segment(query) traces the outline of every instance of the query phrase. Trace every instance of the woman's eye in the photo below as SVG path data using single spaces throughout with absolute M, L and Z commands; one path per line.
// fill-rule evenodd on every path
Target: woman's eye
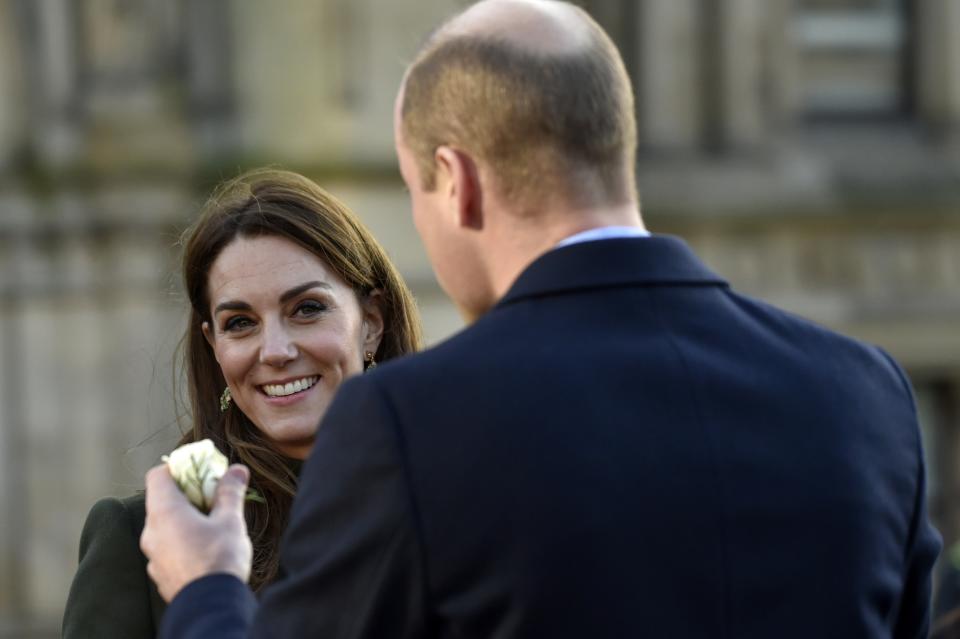
M 294 315 L 305 317 L 312 317 L 321 313 L 327 310 L 327 305 L 314 301 L 304 301 L 297 306 L 294 312 Z
M 241 316 L 237 316 L 229 319 L 224 326 L 224 331 L 227 332 L 241 331 L 253 326 L 253 322 L 249 318 Z

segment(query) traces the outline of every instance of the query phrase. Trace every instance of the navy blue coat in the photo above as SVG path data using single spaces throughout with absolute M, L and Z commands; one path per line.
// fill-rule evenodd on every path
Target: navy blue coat
M 345 383 L 322 425 L 305 470 L 281 557 L 288 577 L 267 591 L 259 607 L 237 579 L 218 574 L 189 584 L 173 601 L 164 619 L 164 637 L 483 638 L 617 638 L 801 639 L 918 638 L 927 634 L 931 568 L 941 545 L 924 508 L 924 463 L 911 389 L 899 368 L 885 353 L 732 291 L 676 238 L 659 237 L 588 242 L 550 251 L 529 266 L 498 305 L 478 322 L 441 345 Z

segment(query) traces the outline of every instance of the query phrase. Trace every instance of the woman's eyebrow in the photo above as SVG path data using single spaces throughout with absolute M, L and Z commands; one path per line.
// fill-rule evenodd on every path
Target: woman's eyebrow
M 323 288 L 333 292 L 333 288 L 329 283 L 321 281 L 310 281 L 292 288 L 281 294 L 279 298 L 280 303 L 284 303 L 297 296 L 313 288 Z
M 214 315 L 224 310 L 243 311 L 247 311 L 251 310 L 251 306 L 245 302 L 233 300 L 223 302 L 216 307 L 214 311 Z
M 308 290 L 315 288 L 322 288 L 333 292 L 333 287 L 328 283 L 318 280 L 304 283 L 288 290 L 281 294 L 279 298 L 280 303 L 284 303 Z M 237 311 L 249 311 L 253 309 L 248 303 L 237 300 L 229 300 L 221 303 L 214 309 L 214 315 L 224 310 Z

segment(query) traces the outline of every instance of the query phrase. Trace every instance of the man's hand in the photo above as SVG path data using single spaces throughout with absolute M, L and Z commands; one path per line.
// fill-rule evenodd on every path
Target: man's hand
M 248 537 L 243 512 L 243 506 L 249 472 L 243 465 L 232 465 L 219 482 L 213 508 L 209 515 L 204 515 L 193 506 L 178 488 L 165 463 L 151 469 L 146 476 L 146 522 L 140 541 L 141 548 L 149 560 L 147 567 L 148 574 L 156 583 L 162 597 L 168 602 L 187 584 L 203 576 L 216 573 L 232 574 L 246 583 L 249 577 L 252 557 L 252 546 Z

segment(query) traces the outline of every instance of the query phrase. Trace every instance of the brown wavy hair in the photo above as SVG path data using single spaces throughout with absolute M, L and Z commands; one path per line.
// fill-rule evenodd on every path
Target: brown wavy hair
M 277 236 L 291 241 L 322 259 L 364 302 L 375 290 L 380 293 L 378 300 L 384 319 L 384 333 L 374 358 L 379 362 L 416 351 L 421 345 L 421 326 L 413 297 L 383 248 L 353 212 L 318 185 L 299 174 L 276 170 L 255 170 L 220 185 L 183 237 L 182 277 L 190 304 L 189 322 L 180 345 L 180 358 L 186 381 L 192 424 L 178 445 L 209 438 L 226 454 L 232 463 L 244 463 L 251 471 L 250 486 L 264 498 L 265 503 L 247 502 L 245 514 L 254 551 L 250 585 L 257 592 L 277 577 L 279 568 L 278 542 L 287 524 L 298 475 L 293 465 L 233 402 L 222 412 L 219 399 L 226 383 L 213 352 L 202 333 L 202 323 L 211 321 L 208 281 L 210 268 L 223 249 L 237 237 Z

